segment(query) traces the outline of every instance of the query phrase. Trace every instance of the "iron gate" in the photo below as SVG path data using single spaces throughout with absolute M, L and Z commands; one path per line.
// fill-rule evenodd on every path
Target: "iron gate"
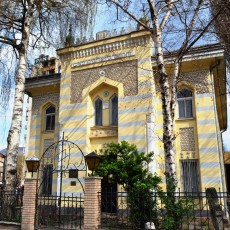
M 44 152 L 40 160 L 40 164 L 37 176 L 37 187 L 36 210 L 35 225 L 36 229 L 81 229 L 83 224 L 84 192 L 84 188 L 81 180 L 86 176 L 86 167 L 84 154 L 78 145 L 64 138 L 64 132 L 63 134 L 63 138 L 59 141 L 49 146 Z

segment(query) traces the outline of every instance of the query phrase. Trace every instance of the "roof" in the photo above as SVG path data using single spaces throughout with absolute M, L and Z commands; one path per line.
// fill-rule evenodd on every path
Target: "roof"
M 224 56 L 224 47 L 223 45 L 219 43 L 214 43 L 216 44 L 210 44 L 194 47 L 189 50 L 183 57 L 183 62 L 186 61 L 190 61 L 196 59 L 212 58 L 213 57 Z M 164 52 L 164 57 L 167 61 L 169 63 L 173 61 L 173 60 L 176 56 L 179 50 L 175 51 L 176 50 L 169 52 Z M 155 62 L 155 56 L 153 56 L 152 59 L 153 62 Z
M 58 74 L 44 75 L 30 78 L 26 78 L 25 87 L 26 93 L 30 95 L 32 95 L 33 89 L 39 88 L 38 89 L 42 87 L 44 90 L 44 87 L 50 87 L 48 86 L 59 85 L 60 83 L 61 75 L 60 73 L 56 73 Z
M 18 149 L 19 153 L 24 154 L 25 150 L 25 148 L 23 147 L 18 147 Z M 0 153 L 5 156 L 6 154 L 7 148 L 3 148 L 5 149 L 0 150 Z
M 26 78 L 26 87 L 30 88 L 39 86 L 40 85 L 45 83 L 46 85 L 49 84 L 47 85 L 55 84 L 60 82 L 61 75 L 60 73 L 56 73 L 58 74 L 44 75 L 30 78 Z

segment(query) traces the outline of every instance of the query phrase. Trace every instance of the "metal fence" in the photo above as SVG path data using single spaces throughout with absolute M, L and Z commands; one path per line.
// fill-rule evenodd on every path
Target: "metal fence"
M 210 210 L 210 206 L 208 202 L 207 195 L 205 192 L 199 193 L 187 193 L 179 192 L 173 195 L 171 194 L 162 192 L 158 193 L 153 192 L 150 194 L 142 193 L 144 194 L 120 192 L 116 193 L 108 191 L 98 195 L 100 196 L 104 196 L 102 200 L 102 205 L 106 211 L 101 213 L 101 221 L 102 229 L 146 229 L 146 224 L 148 221 L 149 224 L 154 223 L 156 229 L 168 229 L 172 230 L 187 229 L 201 229 L 208 230 L 215 229 L 214 225 L 222 223 L 223 228 L 230 229 L 226 221 L 228 214 L 228 206 L 227 204 L 228 194 L 219 192 L 217 199 L 222 212 L 218 211 L 216 219 L 215 218 L 216 223 L 213 222 L 212 214 Z M 116 196 L 116 199 L 114 203 L 114 196 Z M 153 228 L 147 228 L 148 230 Z
M 21 218 L 23 202 L 23 193 L 21 192 L 10 192 L 0 191 L 0 221 L 18 222 L 19 223 L 21 222 Z
M 73 195 L 71 196 L 37 196 L 36 219 L 35 223 L 37 229 L 82 229 L 83 225 L 84 199 L 83 197 L 77 197 Z

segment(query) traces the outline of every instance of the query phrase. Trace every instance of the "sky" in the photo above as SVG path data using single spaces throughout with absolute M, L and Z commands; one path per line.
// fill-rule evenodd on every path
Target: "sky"
M 12 115 L 13 106 L 14 96 L 14 91 L 12 90 L 8 107 L 6 111 L 0 105 L 0 131 L 0 150 L 6 148 L 8 132 L 10 128 Z M 25 147 L 25 141 L 26 129 L 25 131 L 26 121 L 25 121 L 27 106 L 28 106 L 27 101 L 27 96 L 25 96 L 24 105 L 23 119 L 22 126 L 22 130 L 20 138 L 20 145 L 21 147 Z M 2 88 L 3 87 L 0 87 L 0 91 Z

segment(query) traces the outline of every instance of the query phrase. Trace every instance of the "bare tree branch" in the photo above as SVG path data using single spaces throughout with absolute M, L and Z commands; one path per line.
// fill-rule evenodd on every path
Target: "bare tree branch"
M 160 25 L 161 30 L 163 30 L 169 18 L 173 8 L 173 5 L 175 1 L 174 1 L 168 0 L 170 1 L 166 1 L 166 6 L 168 7 L 167 11 L 164 16 Z

